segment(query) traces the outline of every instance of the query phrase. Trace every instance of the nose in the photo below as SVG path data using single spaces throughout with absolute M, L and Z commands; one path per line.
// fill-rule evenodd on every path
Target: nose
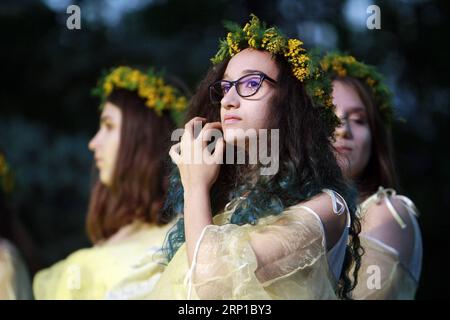
M 97 147 L 98 135 L 98 133 L 89 141 L 88 146 L 89 150 L 93 151 L 94 152 Z
M 229 91 L 225 94 L 221 101 L 221 107 L 226 108 L 224 109 L 239 108 L 240 106 L 240 97 L 237 92 L 236 90 L 236 86 L 232 86 Z
M 336 137 L 350 139 L 352 138 L 352 133 L 351 128 L 349 122 L 347 118 L 340 118 L 341 124 L 337 127 L 336 132 Z

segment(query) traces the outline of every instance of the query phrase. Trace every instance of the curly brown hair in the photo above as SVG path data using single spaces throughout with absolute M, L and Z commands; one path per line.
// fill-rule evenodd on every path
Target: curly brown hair
M 356 285 L 362 252 L 359 240 L 360 222 L 356 215 L 356 192 L 342 175 L 333 152 L 331 140 L 335 128 L 330 126 L 330 121 L 323 121 L 323 112 L 316 106 L 303 85 L 292 74 L 291 69 L 283 57 L 274 56 L 279 70 L 277 93 L 272 100 L 274 128 L 280 128 L 280 166 L 277 174 L 270 176 L 259 176 L 256 183 L 252 182 L 258 168 L 250 168 L 243 165 L 222 165 L 219 176 L 211 190 L 211 202 L 213 215 L 219 213 L 227 202 L 237 196 L 245 193 L 247 199 L 235 211 L 240 211 L 231 222 L 236 224 L 253 223 L 263 214 L 255 216 L 255 212 L 278 214 L 285 208 L 306 200 L 321 192 L 325 188 L 333 189 L 343 195 L 349 207 L 351 218 L 350 238 L 347 246 L 344 264 L 338 283 L 337 295 L 343 299 L 351 299 L 350 293 Z M 211 103 L 209 95 L 209 85 L 222 78 L 230 59 L 226 59 L 210 69 L 200 84 L 186 115 L 186 121 L 198 116 L 206 118 L 208 122 L 220 121 L 220 107 Z M 169 195 L 163 211 L 168 215 L 181 214 L 183 206 L 183 198 L 182 185 L 176 168 L 170 179 Z M 176 226 L 168 235 L 164 247 L 169 261 L 184 241 L 183 219 L 180 219 Z M 349 274 L 353 268 L 353 277 Z

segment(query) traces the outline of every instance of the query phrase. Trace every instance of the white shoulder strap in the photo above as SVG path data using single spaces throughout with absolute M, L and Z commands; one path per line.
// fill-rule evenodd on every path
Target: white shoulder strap
M 348 208 L 347 204 L 345 200 L 340 194 L 333 190 L 327 189 L 323 189 L 322 191 L 326 193 L 331 197 L 333 206 L 333 211 L 336 215 L 340 215 L 344 213 L 347 213 L 347 227 L 348 229 L 351 225 L 351 221 L 350 212 Z
M 407 225 L 397 211 L 393 205 L 390 197 L 396 196 L 396 198 L 400 200 L 401 203 L 409 213 L 417 217 L 419 216 L 419 213 L 413 202 L 408 198 L 401 195 L 397 195 L 395 190 L 391 188 L 384 188 L 380 186 L 377 192 L 364 202 L 362 206 L 361 205 L 361 210 L 366 211 L 372 202 L 379 204 L 383 199 L 389 211 L 393 217 L 402 229 L 406 229 Z

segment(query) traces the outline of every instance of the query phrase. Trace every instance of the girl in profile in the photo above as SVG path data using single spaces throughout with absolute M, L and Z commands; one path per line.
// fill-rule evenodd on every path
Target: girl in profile
M 125 66 L 121 66 L 112 70 L 100 80 L 96 93 L 102 97 L 100 122 L 99 130 L 89 143 L 89 149 L 93 152 L 98 173 L 98 178 L 94 185 L 91 193 L 87 221 L 87 232 L 94 246 L 73 252 L 68 258 L 36 274 L 33 286 L 35 297 L 39 299 L 103 299 L 108 292 L 122 281 L 131 270 L 138 267 L 142 260 L 151 263 L 146 265 L 148 280 L 145 284 L 146 289 L 153 286 L 163 269 L 163 265 L 159 263 L 157 255 L 173 217 L 160 212 L 165 196 L 167 187 L 166 159 L 172 131 L 175 127 L 173 116 L 184 109 L 186 100 L 175 88 L 165 83 L 164 79 L 152 72 L 145 73 Z M 125 290 L 134 291 L 141 289 L 130 286 Z M 119 298 L 124 292 L 115 292 Z

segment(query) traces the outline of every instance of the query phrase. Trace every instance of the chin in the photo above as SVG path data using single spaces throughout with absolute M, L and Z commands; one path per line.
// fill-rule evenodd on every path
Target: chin
M 257 143 L 258 136 L 258 132 L 257 129 L 249 128 L 251 129 L 234 126 L 232 128 L 226 127 L 224 128 L 223 133 L 225 142 L 237 144 L 238 143 L 245 143 L 249 141 L 253 141 Z
M 243 134 L 237 133 L 233 133 L 227 130 L 225 130 L 224 133 L 224 141 L 228 144 L 235 144 L 233 145 L 245 144 L 245 135 Z
M 100 179 L 100 181 L 103 185 L 108 187 L 109 186 L 110 186 L 111 179 L 108 177 L 104 175 L 100 174 L 99 181 Z

